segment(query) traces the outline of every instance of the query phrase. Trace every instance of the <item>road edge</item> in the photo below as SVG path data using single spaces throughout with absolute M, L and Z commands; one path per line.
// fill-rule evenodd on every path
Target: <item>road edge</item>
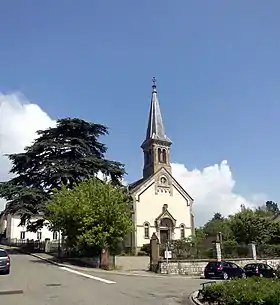
M 178 276 L 173 276 L 169 277 L 168 275 L 146 274 L 137 273 L 125 272 L 120 272 L 107 270 L 97 269 L 95 271 L 93 267 L 90 271 L 94 273 L 99 273 L 112 275 L 133 276 L 141 277 L 156 278 L 163 278 L 170 277 L 168 278 L 178 279 Z M 64 267 L 79 271 L 88 272 L 88 271 L 81 268 L 80 267 L 67 264 L 60 263 L 55 261 L 51 259 L 46 258 L 38 254 L 26 251 L 23 250 L 17 247 L 11 247 L 24 254 L 29 255 L 46 262 L 59 267 Z M 191 276 L 180 276 L 180 278 L 185 279 L 197 279 L 197 277 Z M 6 245 L 1 245 L 4 246 Z
M 166 278 L 166 276 L 157 275 L 151 274 L 141 274 L 137 273 L 119 272 L 111 271 L 98 269 L 96 270 L 95 271 L 94 268 L 90 270 L 94 273 L 98 273 L 113 275 L 132 276 L 154 278 Z M 69 268 L 73 270 L 79 270 L 84 272 L 88 272 L 87 271 L 82 269 L 79 267 L 74 266 L 67 264 L 59 263 L 49 259 L 43 257 L 37 254 L 20 251 L 22 252 L 29 255 L 47 262 L 56 266 L 61 267 Z
M 192 304 L 199 305 L 203 305 L 203 303 L 202 303 L 198 300 L 198 296 L 199 292 L 198 290 L 196 291 L 195 291 L 189 296 L 189 300 L 190 300 Z

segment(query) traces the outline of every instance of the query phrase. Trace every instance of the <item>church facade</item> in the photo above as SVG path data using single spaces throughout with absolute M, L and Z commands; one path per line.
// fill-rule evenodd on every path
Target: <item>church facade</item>
M 175 179 L 172 175 L 170 149 L 172 142 L 166 135 L 158 99 L 157 89 L 154 78 L 152 89 L 152 93 L 148 123 L 145 139 L 141 146 L 143 151 L 144 159 L 143 174 L 141 179 L 129 185 L 129 189 L 134 202 L 133 219 L 135 229 L 127 241 L 127 245 L 137 253 L 144 244 L 148 244 L 153 233 L 155 233 L 159 239 L 160 243 L 164 244 L 168 241 L 177 239 L 186 238 L 194 234 L 194 216 L 192 212 L 192 208 L 194 200 L 188 193 Z

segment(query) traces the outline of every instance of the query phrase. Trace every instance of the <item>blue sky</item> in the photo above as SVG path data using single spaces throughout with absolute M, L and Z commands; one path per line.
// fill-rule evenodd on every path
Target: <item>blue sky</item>
M 135 1 L 124 0 L 116 1 L 73 0 L 25 1 L 10 0 L 0 2 L 0 92 L 20 91 L 30 100 L 35 102 L 53 118 L 71 116 L 105 124 L 110 128 L 110 135 L 104 140 L 109 148 L 109 157 L 124 162 L 131 182 L 141 175 L 142 156 L 140 146 L 145 134 L 151 90 L 151 77 L 156 76 L 160 102 L 168 136 L 173 140 L 172 161 L 185 164 L 189 169 L 200 168 L 227 160 L 237 181 L 236 189 L 242 193 L 263 192 L 276 201 L 279 197 L 278 183 L 280 168 L 279 156 L 280 104 L 280 42 L 279 38 L 280 18 L 280 1 L 226 1 L 222 0 L 208 1 L 187 0 Z

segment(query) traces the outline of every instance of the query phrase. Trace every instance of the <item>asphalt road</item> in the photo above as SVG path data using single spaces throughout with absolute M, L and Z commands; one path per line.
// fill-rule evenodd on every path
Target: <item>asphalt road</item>
M 171 277 L 147 277 L 120 275 L 105 274 L 81 271 L 73 270 L 52 265 L 46 262 L 28 255 L 17 253 L 11 254 L 11 275 L 0 275 L 0 296 L 1 304 L 10 305 L 141 305 L 160 305 L 189 304 L 181 301 L 186 299 L 191 292 L 197 289 L 203 280 Z

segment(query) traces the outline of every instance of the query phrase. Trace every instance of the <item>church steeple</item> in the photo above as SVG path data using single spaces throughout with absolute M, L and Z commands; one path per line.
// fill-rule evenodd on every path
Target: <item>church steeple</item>
M 170 148 L 172 141 L 166 136 L 164 126 L 157 95 L 156 80 L 157 79 L 153 78 L 152 93 L 150 108 L 149 116 L 148 125 L 146 133 L 146 137 L 144 141 L 141 146 L 143 150 L 144 154 L 144 160 L 143 177 L 145 178 L 153 174 L 162 167 L 165 167 L 171 174 L 170 155 Z

